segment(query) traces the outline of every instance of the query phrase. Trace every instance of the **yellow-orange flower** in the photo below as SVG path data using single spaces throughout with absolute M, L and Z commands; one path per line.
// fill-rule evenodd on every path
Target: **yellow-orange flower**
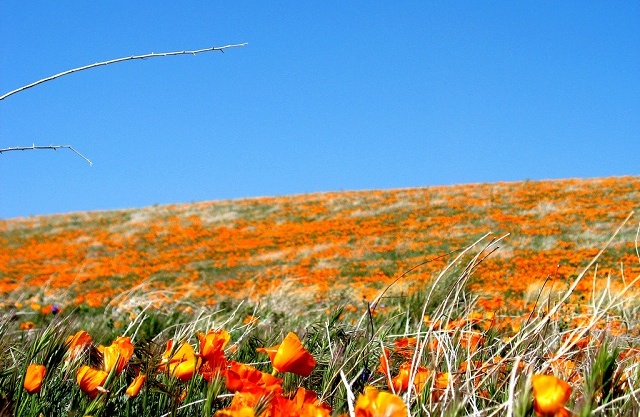
M 185 382 L 192 378 L 199 368 L 201 361 L 197 356 L 192 346 L 184 340 L 174 352 L 173 349 L 173 341 L 169 340 L 159 369 L 162 371 L 166 371 L 173 376 L 184 382 Z
M 308 390 L 302 387 L 299 387 L 294 397 L 290 399 L 280 396 L 276 396 L 272 402 L 276 415 L 283 416 L 312 417 L 331 417 L 331 408 L 327 405 L 318 401 L 317 395 L 314 391 Z
M 77 382 L 82 391 L 86 393 L 92 400 L 99 394 L 97 393 L 107 391 L 102 387 L 108 377 L 108 373 L 102 370 L 95 369 L 85 365 L 78 369 L 77 376 Z
M 406 337 L 395 340 L 394 344 L 395 344 L 394 352 L 399 354 L 405 358 L 411 358 L 413 355 L 416 348 L 417 343 L 417 339 L 414 337 Z
M 408 414 L 407 407 L 399 396 L 386 392 L 379 392 L 375 387 L 367 386 L 364 391 L 358 398 L 356 402 L 354 411 L 356 417 L 406 417 Z
M 532 377 L 532 382 L 534 402 L 534 411 L 538 417 L 554 417 L 567 415 L 567 411 L 564 406 L 571 394 L 571 386 L 566 382 L 552 375 L 544 375 L 534 374 Z
M 22 330 L 30 330 L 34 328 L 35 328 L 35 323 L 34 323 L 30 321 L 28 321 L 20 323 L 19 328 Z
M 69 336 L 66 340 L 66 344 L 68 345 L 67 350 L 69 356 L 67 360 L 72 360 L 78 356 L 83 350 L 83 349 L 91 344 L 92 340 L 91 336 L 84 330 L 80 330 L 75 335 Z
M 227 408 L 217 411 L 214 415 L 214 417 L 254 417 L 255 415 L 254 408 L 258 402 L 263 397 L 262 393 L 240 392 L 236 392 L 231 403 Z M 271 413 L 264 413 L 266 414 L 271 416 Z
M 409 383 L 411 368 L 411 362 L 406 362 L 400 365 L 398 374 L 392 378 L 389 385 L 393 388 L 396 393 L 406 391 L 409 387 Z M 431 373 L 428 369 L 418 366 L 415 373 L 413 384 L 418 393 L 422 391 Z
M 219 377 L 225 374 L 226 369 L 221 367 L 215 367 L 210 366 L 209 362 L 203 362 L 200 366 L 198 371 L 200 375 L 202 375 L 204 379 L 208 382 L 210 382 Z
M 391 375 L 390 374 L 390 358 L 389 360 L 390 353 L 388 349 L 383 347 L 383 351 L 380 358 L 380 363 L 377 369 L 376 370 L 381 373 L 387 376 Z
M 225 367 L 226 365 L 226 359 L 224 353 L 224 348 L 230 340 L 230 335 L 226 330 L 221 329 L 217 331 L 210 330 L 206 335 L 201 333 L 197 334 L 199 341 L 199 354 L 203 361 L 207 362 L 209 367 L 213 370 Z
M 391 378 L 389 386 L 393 388 L 394 392 L 399 393 L 407 390 L 409 381 L 409 376 L 411 364 L 409 363 L 405 363 L 400 366 L 398 374 L 395 377 Z
M 469 332 L 462 335 L 459 340 L 459 343 L 462 348 L 466 350 L 467 349 L 472 353 L 476 351 L 484 342 L 485 338 L 481 333 L 477 332 Z
M 26 372 L 23 385 L 25 390 L 29 393 L 32 394 L 40 392 L 43 380 L 46 373 L 46 367 L 43 365 L 33 363 L 28 366 Z
M 141 374 L 134 378 L 134 379 L 131 383 L 127 388 L 126 390 L 126 394 L 128 397 L 132 398 L 136 397 L 139 393 L 146 380 L 146 376 L 145 374 Z
M 432 395 L 431 393 L 432 400 L 436 402 L 440 400 L 440 398 L 447 388 L 450 382 L 451 375 L 447 372 L 437 372 L 434 381 Z
M 311 371 L 315 368 L 316 362 L 312 355 L 306 350 L 295 333 L 289 332 L 281 344 L 272 347 L 264 348 L 258 348 L 257 351 L 265 353 L 269 356 L 275 371 L 280 372 L 291 372 L 306 377 L 310 375 Z
M 108 373 L 113 369 L 115 369 L 116 374 L 121 373 L 124 368 L 128 363 L 134 352 L 134 348 L 129 337 L 117 337 L 110 346 L 99 346 L 98 349 L 103 355 L 103 370 Z
M 255 417 L 254 411 L 252 407 L 242 407 L 236 410 L 223 409 L 215 412 L 214 417 Z
M 131 338 L 129 337 L 118 336 L 112 343 L 112 345 L 118 346 L 122 351 L 126 352 L 125 356 L 130 357 L 132 356 L 134 351 L 134 347 L 132 343 L 131 342 Z

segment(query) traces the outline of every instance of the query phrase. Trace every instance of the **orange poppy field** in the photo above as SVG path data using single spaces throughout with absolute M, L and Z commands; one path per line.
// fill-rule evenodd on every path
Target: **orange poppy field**
M 0 410 L 20 416 L 62 412 L 47 381 L 71 404 L 66 415 L 214 415 L 222 416 L 331 415 L 368 416 L 444 415 L 636 415 L 640 409 L 637 281 L 640 277 L 637 210 L 640 205 L 640 177 L 627 176 L 363 191 L 332 192 L 278 197 L 263 197 L 0 220 L 1 347 L 8 352 L 25 343 L 30 346 L 22 361 L 3 353 L 0 374 Z
M 594 257 L 629 213 L 640 205 L 640 177 L 624 177 L 586 180 L 530 181 L 518 183 L 479 184 L 393 190 L 311 194 L 286 197 L 269 197 L 163 206 L 113 211 L 79 213 L 0 220 L 0 276 L 5 308 L 12 303 L 51 305 L 67 308 L 84 304 L 91 307 L 130 303 L 130 297 L 142 294 L 159 307 L 182 301 L 187 305 L 212 306 L 225 297 L 258 300 L 279 290 L 303 298 L 305 303 L 347 294 L 356 307 L 364 300 L 372 301 L 379 291 L 404 272 L 432 258 L 437 258 L 409 273 L 397 286 L 403 293 L 432 279 L 457 252 L 487 233 L 496 238 L 508 235 L 478 269 L 469 286 L 479 298 L 478 305 L 488 310 L 519 310 L 550 276 L 553 290 L 563 291 L 571 279 Z M 636 230 L 633 221 L 622 230 L 600 261 L 599 282 L 615 276 L 611 286 L 622 285 L 621 264 L 629 277 L 640 272 L 635 245 Z M 591 281 L 579 285 L 576 298 L 591 290 Z

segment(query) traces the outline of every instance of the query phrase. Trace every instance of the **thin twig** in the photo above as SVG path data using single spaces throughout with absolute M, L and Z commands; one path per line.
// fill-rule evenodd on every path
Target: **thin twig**
M 69 149 L 88 162 L 91 167 L 93 163 L 86 157 L 79 152 L 70 145 L 55 145 L 41 146 L 37 146 L 34 144 L 31 146 L 20 146 L 16 147 L 0 148 L 0 155 L 4 152 L 13 151 L 36 150 L 48 149 L 51 150 L 56 150 L 60 148 L 64 148 Z
M 39 80 L 6 93 L 0 97 L 0 101 L 12 95 L 48 81 L 54 80 L 63 76 L 100 66 L 108 65 L 126 61 L 159 57 L 182 55 L 194 55 L 207 52 L 216 51 L 224 52 L 225 49 L 244 46 L 248 43 L 243 43 L 239 44 L 231 44 L 223 46 L 217 46 L 195 50 L 188 50 L 159 53 L 152 53 L 141 55 L 136 55 L 109 60 L 71 69 Z

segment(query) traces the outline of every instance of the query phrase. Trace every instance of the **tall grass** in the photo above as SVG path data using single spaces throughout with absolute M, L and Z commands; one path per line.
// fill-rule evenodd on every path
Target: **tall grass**
M 623 289 L 595 288 L 599 253 L 559 295 L 543 291 L 520 311 L 482 312 L 468 284 L 486 257 L 496 250 L 503 238 L 493 239 L 487 234 L 463 250 L 450 254 L 447 265 L 428 283 L 410 293 L 392 293 L 386 287 L 372 303 L 364 303 L 355 311 L 348 308 L 347 294 L 318 302 L 308 298 L 303 306 L 288 293 L 271 294 L 260 303 L 219 300 L 215 311 L 177 302 L 158 310 L 145 301 L 144 289 L 120 295 L 127 309 L 78 309 L 34 319 L 35 329 L 21 330 L 17 325 L 29 318 L 19 308 L 6 311 L 0 319 L 0 414 L 22 416 L 60 415 L 69 416 L 205 416 L 229 406 L 232 397 L 221 375 L 209 383 L 198 373 L 184 382 L 158 369 L 168 340 L 186 341 L 198 349 L 196 333 L 225 328 L 232 337 L 225 351 L 227 359 L 251 365 L 269 374 L 273 369 L 266 355 L 258 353 L 255 348 L 278 344 L 290 330 L 298 334 L 317 364 L 309 377 L 281 373 L 283 394 L 292 396 L 300 386 L 317 393 L 319 400 L 331 407 L 333 415 L 354 415 L 354 403 L 367 385 L 399 395 L 412 416 L 533 416 L 532 374 L 553 374 L 571 384 L 573 392 L 566 406 L 579 416 L 640 416 L 638 305 L 633 299 L 635 286 L 640 276 L 624 278 Z M 136 350 L 123 373 L 111 372 L 101 393 L 91 400 L 79 387 L 75 377 L 81 365 L 100 367 L 103 359 L 95 346 L 110 343 L 117 335 L 130 336 Z M 67 338 L 82 328 L 93 336 L 93 345 L 71 361 L 67 355 Z M 23 387 L 28 364 L 41 363 L 48 369 L 39 393 L 28 394 Z M 129 398 L 124 392 L 136 374 L 145 374 L 148 380 L 137 397 Z M 591 274 L 593 286 L 590 299 L 581 300 L 574 296 L 577 286 Z M 256 404 L 256 412 L 265 409 L 264 404 Z M 405 377 L 398 376 L 402 369 L 408 372 Z

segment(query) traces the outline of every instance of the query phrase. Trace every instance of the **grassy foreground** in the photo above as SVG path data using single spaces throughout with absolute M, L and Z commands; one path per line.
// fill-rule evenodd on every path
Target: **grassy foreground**
M 46 415 L 130 415 L 143 416 L 174 415 L 188 416 L 219 415 L 390 415 L 504 415 L 525 416 L 534 414 L 534 397 L 531 391 L 532 375 L 551 374 L 568 383 L 574 392 L 565 394 L 561 387 L 554 388 L 552 403 L 582 415 L 638 415 L 639 370 L 637 301 L 628 299 L 626 290 L 611 294 L 608 288 L 599 289 L 596 296 L 581 306 L 568 304 L 569 291 L 556 301 L 546 298 L 533 303 L 528 315 L 512 316 L 474 311 L 474 297 L 467 289 L 468 279 L 497 242 L 481 240 L 451 261 L 428 288 L 401 299 L 385 299 L 383 293 L 373 304 L 363 305 L 361 311 L 347 312 L 339 308 L 330 312 L 283 317 L 270 309 L 238 302 L 233 309 L 204 310 L 196 316 L 156 311 L 142 311 L 124 328 L 116 330 L 104 320 L 104 315 L 88 315 L 75 311 L 41 314 L 37 323 L 23 325 L 24 330 L 15 330 L 16 313 L 4 315 L 0 328 L 1 359 L 0 380 L 2 410 L 5 415 L 35 416 Z M 279 365 L 282 372 L 275 372 L 267 354 L 256 348 L 278 345 L 290 330 L 301 336 L 303 347 L 295 346 L 285 355 L 303 355 L 303 363 L 294 359 Z M 79 344 L 71 337 L 79 329 L 89 329 L 91 339 L 115 342 L 106 347 L 89 340 Z M 44 378 L 25 377 L 29 363 L 46 366 Z M 398 395 L 369 400 L 362 392 L 374 395 L 368 385 Z M 132 392 L 129 386 L 140 374 L 146 379 L 138 392 Z M 388 304 L 383 314 L 375 310 L 381 301 Z M 89 371 L 102 372 L 101 376 L 80 377 Z M 585 269 L 571 286 L 588 277 Z M 257 370 L 252 373 L 241 364 L 253 365 Z M 304 355 L 308 351 L 313 358 L 311 366 Z M 637 277 L 624 288 L 634 288 Z M 406 405 L 405 411 L 393 400 Z M 109 350 L 117 345 L 115 356 Z
M 251 297 L 235 296 L 221 285 L 219 295 L 209 289 L 203 296 L 215 298 L 214 304 L 167 289 L 149 288 L 130 275 L 111 275 L 124 283 L 118 293 L 112 283 L 100 302 L 90 303 L 76 287 L 70 303 L 56 286 L 45 281 L 41 287 L 13 284 L 37 281 L 37 273 L 19 279 L 10 275 L 23 260 L 7 261 L 28 238 L 24 228 L 15 240 L 16 227 L 4 224 L 5 245 L 14 247 L 3 251 L 5 296 L 0 324 L 0 410 L 3 415 L 37 416 L 62 415 L 202 416 L 307 415 L 405 416 L 410 415 L 547 416 L 586 415 L 635 416 L 640 414 L 640 384 L 637 285 L 639 258 L 636 228 L 613 215 L 618 224 L 609 230 L 610 239 L 598 240 L 599 248 L 574 264 L 570 251 L 581 252 L 564 236 L 553 241 L 564 246 L 563 256 L 575 271 L 564 274 L 553 269 L 531 290 L 531 283 L 514 282 L 511 288 L 527 288 L 529 292 L 488 287 L 498 266 L 508 263 L 499 254 L 508 236 L 471 233 L 466 238 L 455 236 L 455 248 L 439 246 L 433 253 L 423 254 L 395 273 L 370 271 L 364 278 L 378 277 L 385 285 L 366 289 L 358 284 L 356 297 L 350 285 L 337 285 L 335 290 L 306 294 L 299 281 L 287 282 Z M 518 256 L 514 261 L 529 273 L 540 272 Z M 230 264 L 227 273 L 242 272 Z M 426 269 L 429 277 L 414 278 Z M 377 263 L 377 268 L 389 267 L 389 262 Z M 234 262 L 249 266 L 245 257 Z M 495 257 L 501 261 L 485 268 Z M 543 244 L 536 238 L 526 243 Z

